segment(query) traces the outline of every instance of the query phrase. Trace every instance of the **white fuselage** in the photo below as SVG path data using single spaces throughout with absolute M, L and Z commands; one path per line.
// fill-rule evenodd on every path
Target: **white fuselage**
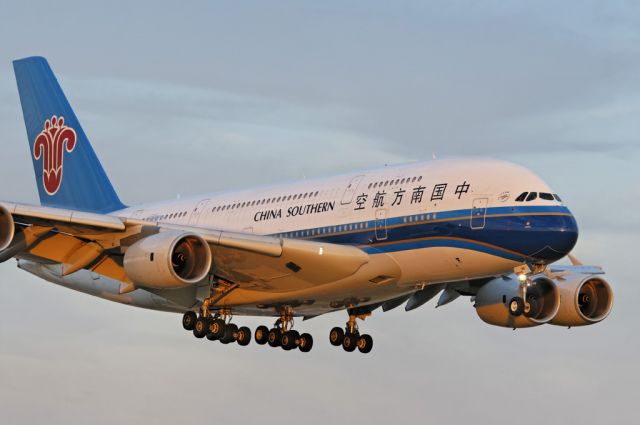
M 209 229 L 226 230 L 287 238 L 310 239 L 357 246 L 379 260 L 380 270 L 365 270 L 349 279 L 293 293 L 269 293 L 241 288 L 225 299 L 225 304 L 240 314 L 274 314 L 263 305 L 276 305 L 292 299 L 313 300 L 311 304 L 299 306 L 300 314 L 311 315 L 342 308 L 353 298 L 373 303 L 400 296 L 428 284 L 474 279 L 508 272 L 525 261 L 554 261 L 565 254 L 563 242 L 557 247 L 547 240 L 561 227 L 575 227 L 575 222 L 558 198 L 547 199 L 553 193 L 542 180 L 526 168 L 507 162 L 491 160 L 437 160 L 330 177 L 240 191 L 205 195 L 188 199 L 139 206 L 117 211 L 113 215 L 167 224 L 171 223 Z M 183 311 L 185 306 L 158 293 L 152 294 L 139 290 L 123 295 L 118 294 L 118 282 L 86 272 L 79 272 L 65 278 L 58 277 L 51 266 L 42 266 L 22 261 L 21 267 L 52 281 L 106 298 L 148 308 Z M 545 194 L 545 199 L 515 200 L 523 191 Z M 394 278 L 382 283 L 369 276 L 390 275 Z M 196 290 L 194 306 L 199 299 Z

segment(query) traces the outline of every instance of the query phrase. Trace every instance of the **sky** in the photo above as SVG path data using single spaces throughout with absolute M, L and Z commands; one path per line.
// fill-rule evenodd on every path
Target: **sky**
M 84 2 L 0 1 L 0 199 L 37 204 L 38 200 L 11 60 L 32 55 L 46 55 L 123 202 L 130 204 L 300 179 L 432 158 L 484 156 L 516 161 L 539 173 L 563 198 L 579 221 L 580 239 L 573 253 L 585 263 L 603 266 L 616 295 L 612 316 L 596 326 L 569 329 L 549 326 L 513 331 L 483 324 L 465 297 L 435 311 L 432 303 L 408 314 L 402 309 L 376 313 L 360 326 L 375 337 L 371 355 L 349 354 L 327 343 L 329 328 L 346 322 L 346 313 L 329 314 L 296 326 L 315 335 L 315 348 L 308 355 L 251 345 L 245 348 L 198 341 L 181 329 L 180 316 L 126 307 L 55 286 L 18 270 L 13 261 L 0 265 L 0 424 L 30 424 L 40 420 L 53 424 L 172 423 L 269 424 L 287 420 L 318 424 L 347 420 L 354 425 L 377 423 L 490 424 L 515 420 L 521 424 L 633 422 L 637 415 L 637 389 L 640 382 L 640 325 L 634 305 L 640 294 L 635 269 L 640 195 L 640 3 L 629 1 L 442 1 L 300 1 Z M 255 328 L 262 320 L 238 317 L 237 322 Z

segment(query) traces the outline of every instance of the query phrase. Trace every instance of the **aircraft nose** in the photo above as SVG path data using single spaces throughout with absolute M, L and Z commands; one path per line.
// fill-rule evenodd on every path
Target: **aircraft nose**
M 578 226 L 574 216 L 570 213 L 556 215 L 548 217 L 547 222 L 544 245 L 541 250 L 534 254 L 533 257 L 544 262 L 551 262 L 559 260 L 571 252 L 577 243 L 578 237 Z

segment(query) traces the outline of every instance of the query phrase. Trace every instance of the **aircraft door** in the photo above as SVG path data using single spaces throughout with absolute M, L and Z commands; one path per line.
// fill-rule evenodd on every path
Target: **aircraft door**
M 387 236 L 386 217 L 386 210 L 381 209 L 376 211 L 375 216 L 376 220 L 375 221 L 375 229 L 376 239 L 380 241 L 382 240 L 386 240 L 388 235 Z
M 192 212 L 189 219 L 189 223 L 187 224 L 193 225 L 197 225 L 201 215 L 204 211 L 206 207 L 210 200 L 208 199 L 204 199 L 198 203 Z
M 471 221 L 470 225 L 471 229 L 479 230 L 484 228 L 486 219 L 486 213 L 488 202 L 488 198 L 477 198 L 473 200 L 471 215 Z
M 364 175 L 360 175 L 352 178 L 343 195 L 341 202 L 342 206 L 348 204 L 352 202 L 354 195 L 360 183 L 364 177 Z

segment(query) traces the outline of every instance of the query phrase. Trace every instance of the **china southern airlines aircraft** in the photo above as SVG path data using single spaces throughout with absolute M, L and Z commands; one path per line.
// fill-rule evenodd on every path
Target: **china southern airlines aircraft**
M 332 177 L 129 207 L 120 201 L 46 60 L 37 56 L 13 62 L 37 183 L 41 206 L 0 202 L 0 262 L 16 257 L 18 267 L 51 282 L 106 299 L 143 308 L 183 313 L 183 327 L 199 338 L 248 345 L 253 337 L 251 331 L 234 323 L 239 316 L 262 316 L 274 325 L 257 327 L 253 335 L 256 343 L 308 352 L 313 346 L 313 336 L 294 330 L 294 318 L 309 318 L 344 309 L 349 317 L 345 327 L 332 328 L 329 342 L 348 351 L 370 352 L 374 340 L 355 323 L 379 308 L 384 312 L 404 304 L 409 312 L 441 293 L 436 305 L 443 306 L 461 295 L 471 297 L 478 316 L 487 323 L 514 329 L 549 324 L 565 326 L 591 325 L 608 317 L 614 297 L 600 267 L 584 266 L 572 257 L 573 266 L 549 266 L 570 253 L 577 241 L 578 228 L 570 211 L 542 179 L 522 166 L 495 160 L 440 160 L 352 173 Z

